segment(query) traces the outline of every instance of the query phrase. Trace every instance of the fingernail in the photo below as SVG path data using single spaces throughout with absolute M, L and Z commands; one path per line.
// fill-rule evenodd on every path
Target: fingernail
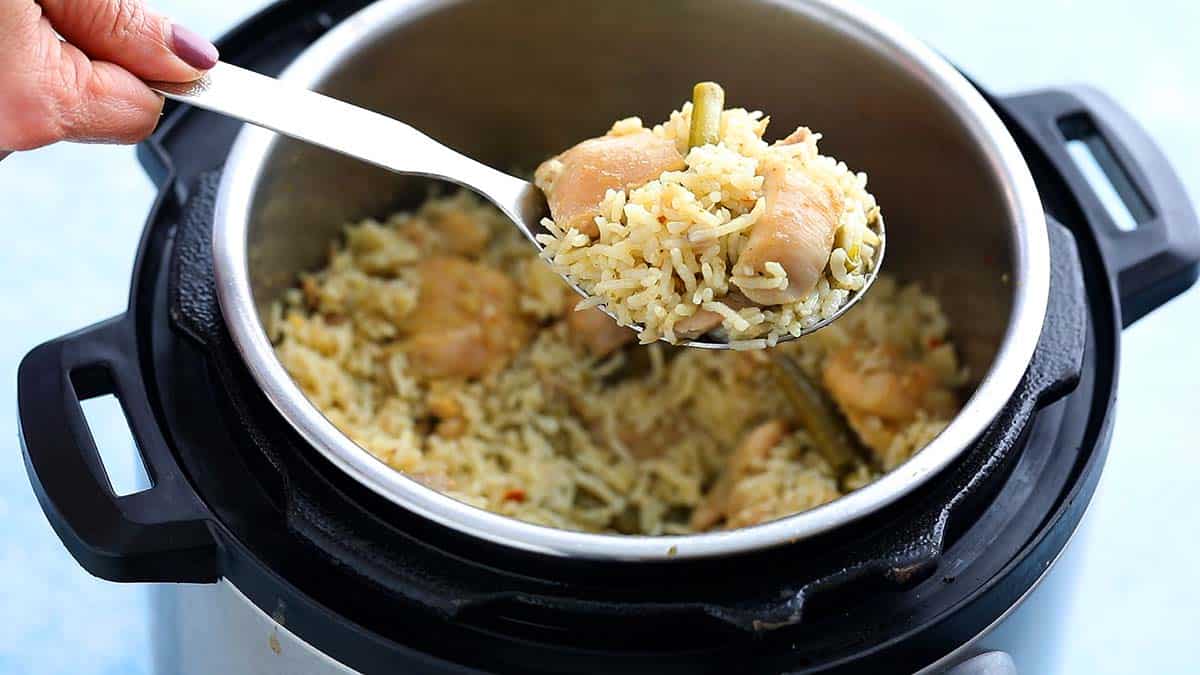
M 202 70 L 210 69 L 217 63 L 219 56 L 217 48 L 210 42 L 191 30 L 177 24 L 172 24 L 172 49 L 179 58 L 192 67 Z

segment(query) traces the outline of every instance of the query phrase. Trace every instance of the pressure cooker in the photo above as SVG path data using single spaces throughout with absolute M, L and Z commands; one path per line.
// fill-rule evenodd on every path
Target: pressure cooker
M 823 0 L 547 3 L 530 0 L 280 0 L 219 40 L 223 59 L 393 116 L 492 166 L 523 169 L 632 112 L 662 118 L 698 80 L 721 80 L 739 104 L 772 111 L 780 128 L 805 123 L 826 133 L 825 149 L 868 173 L 889 222 L 888 273 L 919 282 L 941 300 L 972 378 L 965 408 L 929 446 L 877 482 L 822 507 L 752 528 L 677 537 L 629 537 L 569 532 L 522 523 L 457 502 L 394 472 L 340 433 L 305 399 L 275 357 L 263 326 L 264 309 L 304 271 L 319 267 L 342 223 L 419 204 L 429 185 L 185 106 L 168 104 L 158 130 L 137 152 L 159 190 L 140 243 L 126 313 L 34 348 L 17 376 L 21 438 L 31 482 L 51 524 L 80 565 L 96 576 L 121 582 L 156 582 L 153 623 L 156 667 L 162 673 L 537 672 L 1041 673 L 1052 631 L 1030 632 L 1030 610 L 1071 588 L 1070 568 L 1057 565 L 1088 506 L 1105 461 L 1112 425 L 1121 330 L 1195 283 L 1200 259 L 1200 225 L 1179 181 L 1147 134 L 1103 94 L 1079 87 L 996 98 L 903 30 L 859 8 Z M 114 495 L 79 404 L 107 393 L 119 398 L 152 483 L 139 493 Z M 1133 230 L 1119 228 L 1066 149 L 1071 141 L 1086 142 L 1137 222 Z

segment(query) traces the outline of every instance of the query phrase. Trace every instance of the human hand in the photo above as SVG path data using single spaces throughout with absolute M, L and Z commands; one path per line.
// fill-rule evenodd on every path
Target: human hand
M 190 82 L 217 63 L 217 49 L 198 35 L 145 8 L 140 0 L 0 0 L 0 158 L 15 150 L 29 150 L 60 141 L 108 143 L 135 143 L 147 137 L 156 126 L 164 101 L 142 81 Z

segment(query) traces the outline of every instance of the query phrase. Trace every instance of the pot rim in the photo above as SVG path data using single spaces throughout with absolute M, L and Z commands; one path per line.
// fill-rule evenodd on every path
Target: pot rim
M 757 551 L 809 538 L 874 513 L 910 493 L 953 462 L 986 428 L 1017 388 L 1040 337 L 1049 294 L 1050 261 L 1046 223 L 1036 185 L 1014 140 L 985 98 L 945 59 L 891 22 L 863 8 L 837 0 L 761 0 L 853 34 L 927 81 L 979 145 L 992 171 L 1008 188 L 1003 194 L 1014 231 L 1013 312 L 995 359 L 974 393 L 944 431 L 911 458 L 871 484 L 822 506 L 760 525 L 723 532 L 660 536 L 581 533 L 536 525 L 474 507 L 433 490 L 395 470 L 344 435 L 312 404 L 280 363 L 261 321 L 251 288 L 247 252 L 250 214 L 262 167 L 279 137 L 268 130 L 247 125 L 240 131 L 229 156 L 218 192 L 212 245 L 218 298 L 230 333 L 251 374 L 279 413 L 329 461 L 364 485 L 395 504 L 442 525 L 503 546 L 553 556 L 612 561 L 659 561 L 695 559 Z M 280 76 L 289 83 L 311 88 L 336 71 L 346 57 L 414 18 L 470 0 L 379 0 L 346 19 L 308 47 Z

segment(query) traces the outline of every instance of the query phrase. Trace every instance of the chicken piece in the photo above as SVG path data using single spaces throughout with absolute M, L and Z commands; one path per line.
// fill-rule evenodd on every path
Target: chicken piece
M 931 418 L 948 418 L 954 416 L 956 404 L 953 393 L 939 383 L 934 372 L 928 366 L 903 357 L 895 346 L 887 344 L 872 348 L 851 344 L 829 357 L 823 367 L 823 383 L 845 415 L 850 428 L 886 467 L 889 463 L 887 456 L 893 441 L 923 410 Z
M 692 316 L 686 317 L 676 322 L 673 327 L 676 336 L 680 338 L 693 339 L 711 331 L 722 323 L 722 316 L 715 312 L 699 308 Z
M 782 441 L 787 431 L 787 424 L 781 419 L 772 419 L 750 430 L 727 460 L 726 466 L 720 477 L 709 491 L 704 500 L 693 510 L 690 523 L 692 528 L 700 531 L 709 529 L 728 517 L 730 497 L 734 486 L 747 475 L 755 462 L 766 458 L 768 452 Z
M 953 400 L 938 384 L 936 375 L 929 366 L 904 358 L 894 345 L 885 344 L 872 348 L 850 345 L 830 356 L 825 362 L 822 375 L 824 384 L 836 402 L 842 407 L 897 422 L 913 420 L 919 410 L 925 410 L 934 416 L 953 415 Z
M 778 419 L 774 419 L 759 425 L 749 432 L 728 459 L 728 471 L 738 478 L 746 473 L 755 462 L 766 458 L 768 451 L 780 443 L 787 431 L 787 425 L 785 421 Z
M 684 161 L 673 141 L 656 137 L 648 129 L 625 135 L 608 135 L 583 141 L 540 166 L 537 171 L 537 184 L 545 191 L 553 219 L 564 231 L 573 227 L 592 238 L 599 232 L 593 220 L 608 189 L 618 190 L 634 188 L 657 178 L 664 172 L 684 168 Z M 561 170 L 553 181 L 545 180 L 549 164 L 555 161 L 561 162 Z
M 883 460 L 893 441 L 902 429 L 900 423 L 887 420 L 853 408 L 846 408 L 844 413 L 847 424 L 866 448 L 870 449 L 876 458 L 882 464 L 886 464 Z
M 733 484 L 722 476 L 709 492 L 701 503 L 695 507 L 691 514 L 689 524 L 692 529 L 698 532 L 706 531 L 721 522 L 725 518 L 728 499 Z
M 692 339 L 705 334 L 722 324 L 723 317 L 716 312 L 699 308 L 695 313 L 676 322 L 673 327 L 676 336 L 683 338 Z M 735 290 L 719 300 L 735 311 L 754 305 L 748 298 Z
M 842 199 L 832 186 L 816 181 L 804 172 L 777 158 L 763 160 L 765 212 L 756 224 L 739 256 L 735 269 L 748 268 L 760 273 L 767 262 L 778 262 L 787 273 L 788 284 L 786 289 L 771 289 L 754 288 L 739 283 L 739 277 L 735 275 L 733 281 L 750 300 L 761 305 L 778 305 L 798 300 L 815 288 L 829 260 L 843 205 Z
M 480 324 L 468 324 L 457 327 L 418 332 L 405 342 L 405 350 L 410 356 L 414 370 L 428 377 L 477 377 L 501 369 L 508 358 L 499 350 L 494 350 L 484 343 L 484 332 Z
M 409 335 L 403 344 L 415 371 L 429 377 L 478 377 L 502 370 L 531 337 L 531 328 L 518 312 L 518 294 L 514 282 L 495 269 L 454 256 L 441 256 L 422 261 L 418 267 L 421 280 L 417 305 L 401 327 Z
M 568 310 L 566 318 L 569 334 L 573 340 L 585 347 L 591 356 L 600 358 L 608 355 L 625 345 L 635 340 L 637 334 L 631 329 L 620 325 L 601 310 L 593 307 L 581 310 Z
M 785 137 L 776 141 L 773 145 L 782 146 L 798 144 L 803 144 L 813 137 L 814 135 L 808 127 L 800 126 L 795 129 L 792 133 Z
M 440 235 L 440 242 L 447 251 L 454 254 L 466 256 L 477 255 L 483 251 L 488 242 L 490 235 L 487 225 L 460 208 L 446 211 L 439 214 L 436 220 L 436 227 Z

